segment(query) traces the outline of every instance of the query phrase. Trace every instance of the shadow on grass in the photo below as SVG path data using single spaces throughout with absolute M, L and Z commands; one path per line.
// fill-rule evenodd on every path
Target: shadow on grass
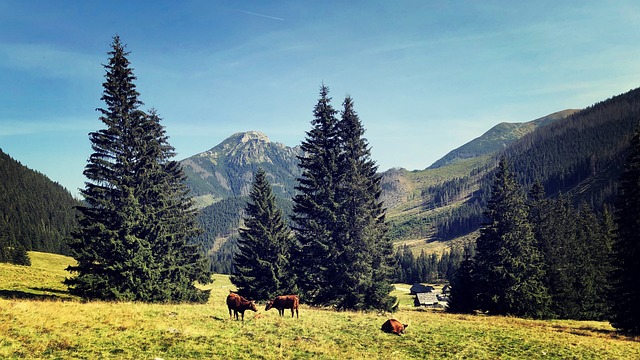
M 640 336 L 623 332 L 616 330 L 602 329 L 590 326 L 583 326 L 575 328 L 567 326 L 561 325 L 555 325 L 551 327 L 555 329 L 555 330 L 581 336 L 594 336 L 594 334 L 598 334 L 602 336 L 623 340 L 633 341 L 636 342 L 640 340 Z
M 58 300 L 62 301 L 71 300 L 71 296 L 67 292 L 59 290 L 42 288 L 30 288 L 36 291 L 47 292 L 45 293 L 37 293 L 18 290 L 0 290 L 0 298 L 8 299 L 12 299 L 45 300 Z

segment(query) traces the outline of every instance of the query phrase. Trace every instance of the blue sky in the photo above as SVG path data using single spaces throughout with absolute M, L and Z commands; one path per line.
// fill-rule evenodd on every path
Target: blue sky
M 0 0 L 0 149 L 32 169 L 38 170 L 76 194 L 84 180 L 82 172 L 91 151 L 87 133 L 103 128 L 95 109 L 101 107 L 102 81 L 113 35 L 119 35 L 129 51 L 144 109 L 157 108 L 180 160 L 211 148 L 237 131 L 260 130 L 276 141 L 295 147 L 306 137 L 321 83 L 328 84 L 335 108 L 339 108 L 346 94 L 352 96 L 380 171 L 395 167 L 422 170 L 451 150 L 475 138 L 499 122 L 524 122 L 567 108 L 582 108 L 640 86 L 640 2 L 631 1 L 292 1 L 46 1 Z

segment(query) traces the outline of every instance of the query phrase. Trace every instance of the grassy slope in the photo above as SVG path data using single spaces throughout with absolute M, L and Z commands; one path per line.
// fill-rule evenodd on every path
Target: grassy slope
M 415 218 L 429 218 L 446 208 L 439 208 L 433 210 L 427 209 L 423 206 L 424 201 L 420 195 L 422 191 L 430 187 L 455 178 L 461 178 L 469 175 L 472 170 L 486 165 L 491 159 L 489 155 L 480 157 L 461 160 L 453 164 L 438 168 L 407 172 L 404 175 L 403 181 L 405 181 L 409 190 L 406 201 L 398 206 L 388 209 L 387 220 L 394 226 L 399 226 Z M 423 249 L 427 254 L 436 253 L 440 254 L 448 249 L 451 241 L 433 241 L 428 238 L 420 238 L 416 239 L 404 239 L 395 241 L 394 244 L 397 247 L 404 245 L 408 245 L 414 254 L 417 257 Z M 451 203 L 449 206 L 454 207 L 459 205 L 460 201 Z
M 396 291 L 401 297 L 401 310 L 393 316 L 410 325 L 402 337 L 382 333 L 379 328 L 388 315 L 356 312 L 339 312 L 301 307 L 300 319 L 279 318 L 276 311 L 253 313 L 248 311 L 244 322 L 229 320 L 224 300 L 232 285 L 226 276 L 216 274 L 210 303 L 200 305 L 156 305 L 133 303 L 80 302 L 75 300 L 63 301 L 64 287 L 58 284 L 67 274 L 62 270 L 71 259 L 31 252 L 33 267 L 29 268 L 0 264 L 0 289 L 3 295 L 0 301 L 0 358 L 41 358 L 162 359 L 217 358 L 252 359 L 307 358 L 320 359 L 349 358 L 400 358 L 404 359 L 445 358 L 549 358 L 620 359 L 640 358 L 640 342 L 617 335 L 607 322 L 537 321 L 512 318 L 454 315 L 433 311 L 418 311 L 410 308 L 410 296 L 403 290 Z M 43 292 L 47 288 L 59 300 L 6 299 L 7 295 Z

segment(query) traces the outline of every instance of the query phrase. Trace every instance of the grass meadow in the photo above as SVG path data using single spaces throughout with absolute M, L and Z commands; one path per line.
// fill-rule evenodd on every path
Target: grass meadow
M 61 282 L 69 274 L 63 269 L 73 260 L 62 256 L 31 252 L 32 266 L 26 267 L 0 264 L 0 359 L 261 359 L 640 359 L 640 339 L 621 336 L 606 322 L 578 321 L 542 321 L 513 318 L 446 314 L 436 310 L 417 310 L 412 307 L 412 299 L 406 290 L 410 285 L 400 284 L 395 292 L 401 300 L 400 310 L 392 315 L 373 312 L 342 312 L 301 306 L 299 319 L 291 318 L 290 312 L 280 319 L 276 310 L 265 312 L 263 303 L 258 313 L 246 312 L 244 322 L 230 320 L 225 303 L 226 296 L 233 287 L 227 276 L 215 274 L 209 303 L 196 305 L 95 302 L 83 302 L 69 295 Z M 406 335 L 399 336 L 382 333 L 379 326 L 390 316 L 409 324 Z

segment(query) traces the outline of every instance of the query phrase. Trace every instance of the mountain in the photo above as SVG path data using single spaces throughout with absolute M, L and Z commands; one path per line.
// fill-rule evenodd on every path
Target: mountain
M 636 89 L 603 101 L 537 128 L 499 150 L 474 157 L 452 161 L 450 165 L 411 172 L 399 170 L 383 178 L 385 189 L 396 190 L 391 199 L 400 199 L 395 206 L 390 208 L 388 216 L 392 237 L 402 242 L 409 239 L 446 240 L 467 235 L 478 229 L 483 220 L 483 212 L 493 179 L 493 172 L 499 156 L 505 153 L 526 192 L 535 181 L 541 181 L 548 197 L 553 197 L 560 193 L 568 195 L 575 205 L 584 201 L 597 210 L 613 203 L 628 144 L 640 116 L 640 89 Z M 403 184 L 399 191 L 393 184 Z
M 503 123 L 497 125 L 478 138 L 454 150 L 425 170 L 409 171 L 398 167 L 382 173 L 382 199 L 386 207 L 391 237 L 399 244 L 410 243 L 420 246 L 435 241 L 446 241 L 472 235 L 483 221 L 483 214 L 498 157 L 503 153 L 508 156 L 526 191 L 535 180 L 541 180 L 549 197 L 562 193 L 569 195 L 574 202 L 586 201 L 596 209 L 612 203 L 617 189 L 617 180 L 622 167 L 629 139 L 640 116 L 640 88 L 580 110 L 564 110 L 529 122 L 512 124 Z M 264 134 L 257 132 L 235 134 L 209 151 L 184 160 L 190 185 L 196 195 L 211 202 L 218 201 L 215 206 L 203 209 L 200 221 L 206 233 L 199 241 L 214 260 L 229 263 L 235 244 L 230 239 L 235 235 L 254 170 L 261 166 L 266 169 L 285 209 L 290 201 L 298 174 L 297 157 L 301 154 L 299 149 L 271 143 Z
M 80 205 L 65 188 L 49 179 L 44 175 L 28 168 L 17 161 L 0 149 L 0 245 L 5 244 L 12 246 L 19 244 L 28 250 L 38 251 L 62 254 L 68 254 L 67 240 L 70 239 L 72 230 L 77 226 L 75 214 L 75 206 Z
M 503 149 L 515 141 L 532 132 L 539 127 L 552 123 L 560 119 L 565 118 L 580 110 L 572 109 L 567 109 L 531 121 L 520 123 L 508 123 L 504 122 L 495 126 L 479 137 L 450 152 L 440 159 L 432 164 L 428 169 L 433 169 L 452 164 L 458 161 L 470 158 L 475 158 L 490 154 Z
M 259 168 L 264 168 L 276 196 L 291 198 L 294 193 L 295 180 L 300 176 L 297 157 L 302 154 L 300 147 L 289 147 L 279 143 L 270 141 L 264 133 L 256 131 L 249 131 L 234 134 L 211 149 L 182 160 L 181 163 L 187 176 L 187 183 L 199 207 L 205 207 L 223 199 L 248 195 L 253 179 L 254 172 Z

